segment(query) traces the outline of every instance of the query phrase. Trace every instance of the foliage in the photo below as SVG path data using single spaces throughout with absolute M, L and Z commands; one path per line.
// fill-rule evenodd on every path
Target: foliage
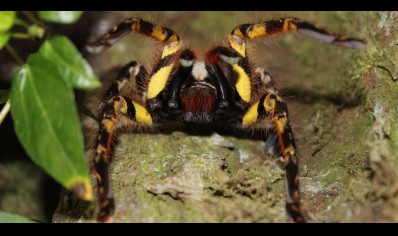
M 0 222 L 3 223 L 34 223 L 36 222 L 32 220 L 18 215 L 4 212 L 0 212 Z
M 27 153 L 32 160 L 64 187 L 75 192 L 81 198 L 85 200 L 92 200 L 92 188 L 90 182 L 87 160 L 84 153 L 84 146 L 73 89 L 94 89 L 99 87 L 100 83 L 93 72 L 91 68 L 70 40 L 64 36 L 54 36 L 44 39 L 39 51 L 31 54 L 25 64 L 20 58 L 15 50 L 8 43 L 10 38 L 41 38 L 45 35 L 43 23 L 30 12 L 22 12 L 32 22 L 28 23 L 18 17 L 21 13 L 10 11 L 8 12 L 0 12 L 0 49 L 5 47 L 18 63 L 19 67 L 13 78 L 11 90 L 0 90 L 0 103 L 6 103 L 1 112 L 0 123 L 8 112 L 7 104 L 11 104 L 11 112 L 15 127 L 16 135 Z M 38 15 L 43 21 L 70 24 L 76 22 L 83 12 L 52 12 L 39 12 Z M 10 214 L 0 213 L 0 222 L 20 222 L 25 220 Z M 16 25 L 25 27 L 26 33 L 17 32 L 13 31 Z
M 39 13 L 38 13 L 40 18 L 48 22 L 57 23 L 69 24 L 74 23 L 79 19 L 82 14 L 82 11 L 39 11 Z

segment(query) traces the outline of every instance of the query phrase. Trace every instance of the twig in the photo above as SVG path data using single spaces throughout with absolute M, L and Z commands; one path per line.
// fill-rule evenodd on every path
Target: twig
M 11 32 L 10 35 L 11 37 L 21 39 L 26 39 L 34 37 L 34 36 L 28 34 L 15 32 Z
M 32 13 L 28 11 L 23 11 L 23 12 L 28 19 L 33 23 L 39 25 L 40 22 L 36 19 Z
M 21 19 L 17 18 L 15 20 L 15 24 L 20 25 L 27 29 L 31 26 L 26 22 Z
M 23 61 L 14 49 L 13 47 L 8 44 L 6 44 L 5 47 L 10 54 L 12 56 L 19 66 L 25 65 L 24 64 L 24 62 Z
M 1 124 L 10 110 L 10 99 L 8 99 L 2 110 L 0 112 L 0 124 Z
M 13 47 L 8 44 L 6 44 L 5 47 L 10 54 L 12 56 L 19 66 L 23 66 L 24 64 L 23 60 L 21 58 L 14 49 Z M 2 110 L 0 112 L 0 124 L 2 123 L 8 113 L 9 113 L 11 104 L 10 101 L 10 99 L 8 99 Z

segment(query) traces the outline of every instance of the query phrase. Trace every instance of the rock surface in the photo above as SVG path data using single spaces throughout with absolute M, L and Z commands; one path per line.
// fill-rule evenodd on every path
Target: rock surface
M 323 44 L 315 40 L 294 34 L 289 34 L 258 43 L 253 47 L 258 63 L 273 72 L 283 93 L 288 101 L 300 157 L 300 177 L 303 208 L 309 222 L 396 222 L 398 218 L 398 177 L 398 89 L 397 84 L 398 58 L 398 12 L 333 12 L 275 13 L 271 16 L 265 12 L 245 13 L 222 12 L 218 13 L 183 13 L 167 12 L 156 15 L 156 21 L 181 31 L 184 39 L 196 38 L 195 47 L 204 48 L 206 44 L 227 35 L 237 22 L 253 21 L 253 15 L 267 19 L 289 15 L 293 15 L 344 35 L 366 39 L 368 45 L 365 50 L 352 50 Z M 279 159 L 273 159 L 263 155 L 264 142 L 257 140 L 251 140 L 215 133 L 201 134 L 180 131 L 169 132 L 121 135 L 112 166 L 112 182 L 116 205 L 115 222 L 289 222 L 284 207 L 284 173 Z M 145 40 L 129 37 L 105 53 L 91 58 L 91 62 L 99 75 L 107 77 L 106 73 L 112 67 L 124 64 L 133 59 L 150 62 L 149 47 L 139 50 L 139 43 L 146 45 Z M 94 222 L 97 204 L 79 201 L 70 193 L 64 192 L 53 218 L 53 222 Z M 137 13 L 117 13 L 120 20 Z M 137 15 L 152 20 L 154 16 L 141 13 Z M 84 124 L 91 130 L 93 122 L 85 120 Z M 87 136 L 92 139 L 93 130 Z M 95 100 L 94 95 L 86 101 Z M 95 110 L 95 101 L 90 107 Z M 109 20 L 115 15 L 108 15 Z

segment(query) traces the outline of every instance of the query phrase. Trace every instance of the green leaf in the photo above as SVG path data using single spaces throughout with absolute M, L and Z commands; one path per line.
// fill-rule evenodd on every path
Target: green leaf
M 58 23 L 71 24 L 76 22 L 81 16 L 83 12 L 81 11 L 39 11 L 39 17 L 45 21 L 53 23 Z
M 0 104 L 6 103 L 9 98 L 10 94 L 10 89 L 6 89 L 8 90 L 0 90 Z
M 14 11 L 0 11 L 0 32 L 4 32 L 10 29 L 14 24 L 16 17 L 16 12 Z
M 57 36 L 50 39 L 43 44 L 40 50 L 40 54 L 50 62 L 56 65 L 56 69 L 67 83 L 72 85 L 74 88 L 83 89 L 93 89 L 97 88 L 101 86 L 101 84 L 94 73 L 87 61 L 83 59 L 81 55 L 73 44 L 69 39 L 63 36 Z
M 10 35 L 8 34 L 1 34 L 0 32 L 0 49 L 1 49 L 6 45 L 10 38 Z
M 36 223 L 36 221 L 26 218 L 22 216 L 5 212 L 0 212 L 0 223 Z
M 79 122 L 75 105 L 73 93 L 65 82 L 60 77 L 54 66 L 48 63 L 39 53 L 31 56 L 28 60 L 28 64 L 21 67 L 14 76 L 11 94 L 11 111 L 15 126 L 16 133 L 25 150 L 33 161 L 41 167 L 57 181 L 70 190 L 77 190 L 79 195 L 86 199 L 91 199 L 91 188 L 89 180 L 87 163 L 83 147 L 83 139 L 80 130 Z
M 18 70 L 14 77 L 11 92 L 11 113 L 14 121 L 16 133 L 25 150 L 33 161 L 42 168 L 67 189 L 75 191 L 79 197 L 88 200 L 92 199 L 92 191 L 89 176 L 87 161 L 84 151 L 83 139 L 77 112 L 72 86 L 92 88 L 92 83 L 98 83 L 90 68 L 70 42 L 65 37 L 55 37 L 45 42 L 37 53 L 31 55 L 28 59 L 27 63 Z

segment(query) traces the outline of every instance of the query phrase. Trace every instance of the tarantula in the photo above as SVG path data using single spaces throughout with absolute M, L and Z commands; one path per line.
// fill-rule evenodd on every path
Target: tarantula
M 115 130 L 121 117 L 126 118 L 136 125 L 143 126 L 161 125 L 172 122 L 178 122 L 200 126 L 211 125 L 229 126 L 241 129 L 250 129 L 266 134 L 267 147 L 271 148 L 278 156 L 282 156 L 286 174 L 286 211 L 294 222 L 305 222 L 300 206 L 300 198 L 298 172 L 298 156 L 289 119 L 287 105 L 274 86 L 274 81 L 264 69 L 256 68 L 250 60 L 246 46 L 247 39 L 265 38 L 280 33 L 295 31 L 328 43 L 353 48 L 365 48 L 365 42 L 358 39 L 342 37 L 318 28 L 311 24 L 295 18 L 287 18 L 240 25 L 233 29 L 229 36 L 227 45 L 215 47 L 205 53 L 204 60 L 199 60 L 193 50 L 186 48 L 176 33 L 171 29 L 151 23 L 139 18 L 133 17 L 125 20 L 87 47 L 89 52 L 97 53 L 110 46 L 122 37 L 131 32 L 139 33 L 160 42 L 164 48 L 150 73 L 137 61 L 132 61 L 122 68 L 116 79 L 106 92 L 99 106 L 99 127 L 94 164 L 98 184 L 99 212 L 96 221 L 103 222 L 113 222 L 114 203 L 109 176 L 109 166 L 114 147 Z M 136 82 L 134 96 L 122 96 L 121 91 L 124 85 L 131 80 Z

